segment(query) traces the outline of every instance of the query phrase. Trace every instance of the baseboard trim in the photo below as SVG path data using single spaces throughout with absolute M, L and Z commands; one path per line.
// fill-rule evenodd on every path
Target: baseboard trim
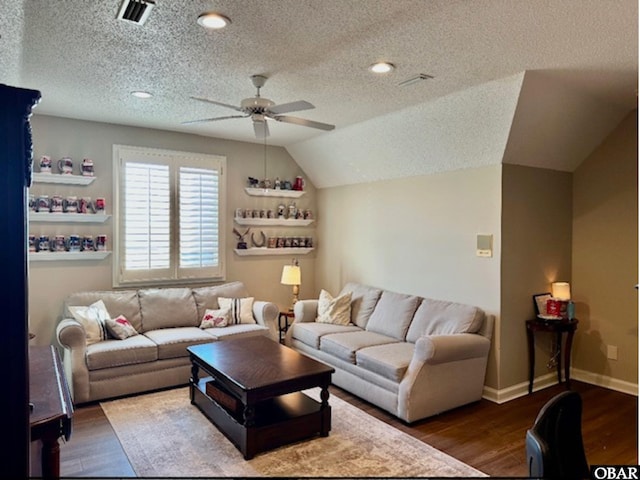
M 638 384 L 625 381 L 603 375 L 597 374 L 579 369 L 571 368 L 571 378 L 583 382 L 599 386 L 631 395 L 638 396 Z
M 638 396 L 638 384 L 625 381 L 602 375 L 596 374 L 579 369 L 571 368 L 571 379 L 632 395 Z M 528 394 L 529 381 L 516 384 L 500 390 L 485 386 L 483 390 L 482 398 L 500 404 L 510 401 Z M 557 384 L 557 373 L 549 373 L 544 375 L 534 378 L 533 391 L 541 390 Z

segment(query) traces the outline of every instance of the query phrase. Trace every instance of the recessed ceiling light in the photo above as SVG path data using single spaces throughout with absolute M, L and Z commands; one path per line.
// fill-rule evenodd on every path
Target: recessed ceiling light
M 396 67 L 392 64 L 387 62 L 379 62 L 374 64 L 369 67 L 369 70 L 375 73 L 387 73 L 393 70 Z
M 150 92 L 142 91 L 132 91 L 131 94 L 132 96 L 145 99 L 150 98 L 153 96 Z
M 198 24 L 206 28 L 213 29 L 220 29 L 226 26 L 231 23 L 231 20 L 227 17 L 221 14 L 214 12 L 208 12 L 200 15 L 197 20 Z

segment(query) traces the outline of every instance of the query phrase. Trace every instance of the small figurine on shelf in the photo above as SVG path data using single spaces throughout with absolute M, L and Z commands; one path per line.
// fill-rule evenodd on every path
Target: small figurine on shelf
M 295 202 L 292 202 L 288 207 L 288 219 L 296 219 L 297 217 L 298 208 L 296 206 Z
M 303 191 L 304 187 L 304 182 L 303 177 L 299 176 L 297 176 L 293 183 L 292 189 L 296 191 Z
M 250 188 L 258 188 L 259 182 L 260 181 L 256 178 L 252 177 L 248 177 L 248 184 Z
M 249 233 L 250 229 L 247 229 L 244 233 L 240 233 L 235 227 L 232 231 L 236 234 L 238 238 L 237 249 L 247 249 L 247 243 L 244 239 L 247 234 Z
M 81 172 L 83 176 L 94 176 L 94 167 L 93 160 L 86 158 L 84 158 L 81 167 Z
M 276 190 L 280 190 L 281 188 L 281 182 L 279 178 L 280 177 L 276 177 L 274 181 L 274 187 Z
M 277 209 L 278 215 L 278 219 L 285 219 L 285 213 L 286 209 L 285 205 L 281 204 L 279 205 L 278 206 L 278 211 Z

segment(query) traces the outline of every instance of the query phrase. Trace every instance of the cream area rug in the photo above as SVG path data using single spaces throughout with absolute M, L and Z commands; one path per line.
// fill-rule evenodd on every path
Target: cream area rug
M 334 396 L 329 401 L 332 408 L 332 429 L 328 437 L 317 437 L 262 453 L 247 462 L 231 442 L 194 406 L 190 404 L 188 387 L 163 391 L 101 403 L 102 408 L 114 429 L 136 474 L 141 477 L 366 477 L 480 478 L 487 475 L 420 441 L 392 427 Z M 304 393 L 319 400 L 319 389 L 311 389 Z

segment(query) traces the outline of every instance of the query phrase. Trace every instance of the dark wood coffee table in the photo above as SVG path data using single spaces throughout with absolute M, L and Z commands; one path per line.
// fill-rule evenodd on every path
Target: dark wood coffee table
M 190 383 L 190 393 L 191 403 L 197 406 L 236 446 L 248 461 L 258 453 L 317 435 L 328 436 L 331 426 L 331 409 L 328 403 L 330 382 L 333 368 L 303 355 L 266 337 L 260 336 L 221 341 L 188 347 L 192 365 L 192 377 Z M 316 401 L 303 394 L 300 390 L 321 387 L 321 402 Z M 200 379 L 200 370 L 204 371 L 208 376 Z

